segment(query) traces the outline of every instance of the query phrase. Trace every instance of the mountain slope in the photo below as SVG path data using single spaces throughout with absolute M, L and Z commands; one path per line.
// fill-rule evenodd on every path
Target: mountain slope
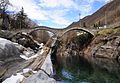
M 77 22 L 75 22 L 68 26 L 69 27 L 80 26 L 81 23 L 81 26 L 85 26 L 89 28 L 90 27 L 92 27 L 96 25 L 98 26 L 102 26 L 106 24 L 108 25 L 111 24 L 115 23 L 120 22 L 120 0 L 114 0 L 110 2 L 105 5 L 98 10 L 94 13 L 91 15 L 85 17 L 79 21 Z

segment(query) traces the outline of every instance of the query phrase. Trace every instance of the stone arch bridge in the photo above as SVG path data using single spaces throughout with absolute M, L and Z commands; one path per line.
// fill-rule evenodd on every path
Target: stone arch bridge
M 62 36 L 66 33 L 73 30 L 78 30 L 83 31 L 92 35 L 93 37 L 94 35 L 93 31 L 85 28 L 78 27 L 66 28 L 62 29 L 58 29 L 46 27 L 42 26 L 44 27 L 41 26 L 39 26 L 34 28 L 28 29 L 19 30 L 18 32 L 22 32 L 31 33 L 35 31 L 42 30 L 49 31 L 53 33 L 54 35 L 58 37 L 58 38 Z
M 61 29 L 57 29 L 44 27 L 38 27 L 40 26 L 36 27 L 34 28 L 36 29 L 34 29 L 29 30 L 28 34 L 29 33 L 40 30 L 50 31 L 51 32 L 58 37 L 60 37 L 64 35 L 66 33 L 73 30 L 78 30 L 83 31 L 92 35 L 93 37 L 94 35 L 93 31 L 89 30 L 85 28 L 77 27 L 69 28 Z

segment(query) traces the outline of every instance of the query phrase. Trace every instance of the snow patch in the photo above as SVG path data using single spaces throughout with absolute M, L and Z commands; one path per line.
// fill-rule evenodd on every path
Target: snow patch
M 25 51 L 23 52 L 27 55 L 30 55 L 32 53 L 30 52 Z
M 43 54 L 44 50 L 42 48 L 40 54 Z
M 21 40 L 25 40 L 25 38 L 21 38 Z
M 35 58 L 39 55 L 37 54 L 34 55 L 30 57 L 24 56 L 26 55 L 20 55 L 20 57 L 26 60 L 33 59 L 31 58 Z
M 27 35 L 27 33 L 23 32 L 22 33 L 22 34 Z
M 23 55 L 24 54 L 28 57 L 32 56 L 33 54 L 34 56 L 34 52 L 30 50 L 26 50 L 28 51 L 23 51 Z
M 37 54 L 34 55 L 30 57 L 28 57 L 25 55 L 20 55 L 20 57 L 26 60 L 32 59 L 33 58 L 37 58 L 35 57 L 39 56 L 38 52 Z M 41 48 L 40 55 L 42 54 L 43 54 L 44 50 L 42 49 Z M 26 53 L 29 54 L 29 53 L 30 52 Z
M 24 76 L 19 73 L 16 74 L 18 75 L 13 75 L 2 82 L 3 83 L 19 83 L 23 80 Z
M 42 43 L 38 45 L 41 46 L 38 48 L 42 48 L 44 44 Z
M 20 55 L 20 57 L 26 60 L 29 60 L 29 58 L 24 55 Z
M 23 71 L 19 73 L 18 73 L 15 75 L 13 75 L 2 82 L 3 83 L 21 83 L 22 79 L 23 81 L 24 76 L 22 74 L 26 73 L 30 71 L 34 72 L 32 73 L 37 73 L 37 71 L 33 71 L 33 70 L 29 68 L 25 68 L 24 70 L 23 68 Z
M 37 73 L 37 71 L 32 71 L 33 73 Z
M 37 73 L 37 71 L 33 71 L 33 70 L 29 68 L 25 68 L 24 70 L 23 68 L 23 73 L 28 73 L 26 72 L 32 71 L 33 73 Z
M 23 73 L 26 73 L 33 70 L 29 68 L 25 68 L 27 69 L 23 69 Z

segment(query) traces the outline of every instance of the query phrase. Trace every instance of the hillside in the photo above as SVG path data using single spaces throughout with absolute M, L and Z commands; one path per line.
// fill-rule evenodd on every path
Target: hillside
M 110 24 L 119 23 L 120 21 L 120 0 L 114 0 L 110 2 L 105 5 L 98 10 L 94 13 L 91 15 L 85 17 L 79 21 L 78 22 L 74 22 L 70 25 L 67 27 L 79 26 L 81 24 L 81 26 L 92 27 L 96 25 L 101 26 L 105 25 L 105 24 L 109 25 Z M 81 23 L 80 22 L 81 20 Z

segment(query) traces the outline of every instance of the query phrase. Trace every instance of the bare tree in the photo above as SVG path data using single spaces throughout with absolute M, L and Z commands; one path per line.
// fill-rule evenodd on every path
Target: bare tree
M 10 5 L 9 0 L 0 0 L 0 9 L 2 20 L 2 29 L 6 29 L 4 30 L 8 29 L 9 25 L 9 15 L 6 14 L 6 10 L 7 10 L 9 3 Z
M 8 5 L 10 4 L 9 0 L 0 0 L 0 9 L 5 10 L 7 10 Z

